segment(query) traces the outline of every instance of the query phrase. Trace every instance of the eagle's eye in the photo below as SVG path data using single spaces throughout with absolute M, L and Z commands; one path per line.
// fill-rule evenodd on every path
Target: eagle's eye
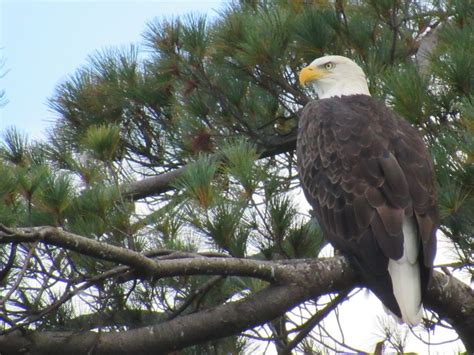
M 324 64 L 325 69 L 329 70 L 333 69 L 335 65 L 331 62 L 327 62 L 329 63 Z

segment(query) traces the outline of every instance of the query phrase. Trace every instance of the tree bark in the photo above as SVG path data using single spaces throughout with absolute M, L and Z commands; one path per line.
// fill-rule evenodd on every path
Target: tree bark
M 0 354 L 28 353 L 33 354 L 77 354 L 92 353 L 99 354 L 164 353 L 185 348 L 191 345 L 240 333 L 246 330 L 271 321 L 302 302 L 324 294 L 346 290 L 360 285 L 360 279 L 345 257 L 337 257 L 332 259 L 305 260 L 286 264 L 278 263 L 278 267 L 283 267 L 291 278 L 283 282 L 275 284 L 240 301 L 225 304 L 200 312 L 180 317 L 158 324 L 121 332 L 90 332 L 17 331 L 0 336 Z M 452 277 L 447 277 L 435 271 L 433 281 L 428 291 L 426 306 L 436 312 L 444 319 L 451 322 L 460 336 L 468 351 L 474 350 L 474 342 L 472 336 L 474 332 L 474 301 L 471 289 L 466 285 Z
M 468 354 L 474 354 L 474 292 L 470 287 L 456 279 L 455 277 L 446 275 L 435 271 L 430 284 L 429 291 L 426 296 L 425 305 L 437 313 L 443 319 L 452 325 L 455 329 L 465 346 Z

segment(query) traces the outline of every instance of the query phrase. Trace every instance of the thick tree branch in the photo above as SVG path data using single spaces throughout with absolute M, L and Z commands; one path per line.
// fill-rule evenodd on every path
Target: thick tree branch
M 177 318 L 155 326 L 127 332 L 102 334 L 92 333 L 82 333 L 75 335 L 71 333 L 35 333 L 25 339 L 21 333 L 15 332 L 0 338 L 0 352 L 4 352 L 5 338 L 8 344 L 15 344 L 19 342 L 26 347 L 32 346 L 40 352 L 51 352 L 50 346 L 64 348 L 62 342 L 73 344 L 83 351 L 101 348 L 100 353 L 123 353 L 134 351 L 148 351 L 152 348 L 157 348 L 170 350 L 184 347 L 199 342 L 231 335 L 271 320 L 297 304 L 311 297 L 330 292 L 340 291 L 342 286 L 354 287 L 358 279 L 347 260 L 343 258 L 292 261 L 287 263 L 234 258 L 189 256 L 163 260 L 151 258 L 137 252 L 100 242 L 50 227 L 40 227 L 24 229 L 11 229 L 0 227 L 0 243 L 38 242 L 57 246 L 86 255 L 123 264 L 146 276 L 152 276 L 156 278 L 190 275 L 231 275 L 253 277 L 275 283 L 274 285 L 259 293 L 253 295 L 241 302 L 223 305 L 207 311 Z M 426 305 L 452 324 L 469 349 L 474 347 L 470 334 L 474 334 L 474 304 L 472 292 L 469 287 L 453 278 L 447 278 L 436 272 L 429 292 Z M 206 330 L 202 330 L 202 324 L 206 324 Z
M 179 254 L 177 259 L 156 260 L 138 252 L 105 243 L 67 232 L 59 228 L 49 227 L 40 227 L 16 229 L 11 229 L 0 226 L 0 243 L 22 243 L 38 242 L 59 247 L 93 257 L 122 264 L 131 267 L 144 276 L 158 278 L 178 276 L 208 275 L 245 276 L 260 279 L 271 282 L 283 282 L 294 276 L 285 272 L 289 269 L 284 264 L 259 260 L 217 257 L 183 257 Z
M 134 200 L 139 200 L 144 198 L 153 196 L 161 194 L 165 192 L 173 190 L 172 183 L 174 181 L 180 176 L 181 176 L 186 169 L 186 167 L 182 167 L 175 170 L 155 176 L 136 181 L 130 183 L 124 187 L 124 195 L 133 199 Z
M 352 285 L 357 280 L 346 259 L 342 258 L 327 260 L 318 259 L 312 260 L 294 260 L 286 262 L 275 262 L 247 259 L 215 257 L 202 257 L 198 255 L 184 256 L 180 255 L 175 259 L 154 259 L 140 253 L 93 240 L 67 232 L 59 228 L 47 227 L 41 227 L 18 229 L 9 229 L 0 225 L 0 243 L 25 243 L 38 242 L 59 247 L 93 257 L 126 265 L 145 277 L 153 277 L 158 278 L 178 276 L 205 275 L 228 275 L 258 278 L 276 284 L 290 286 L 300 290 L 307 296 L 319 292 L 327 293 L 340 290 L 339 288 L 333 289 L 335 283 L 339 282 L 342 275 L 332 275 L 335 269 L 339 273 L 352 275 Z M 435 311 L 454 326 L 468 349 L 474 349 L 474 341 L 469 335 L 474 333 L 474 303 L 472 291 L 469 287 L 452 277 L 448 278 L 436 272 L 427 299 L 426 305 Z M 320 291 L 320 287 L 324 287 L 324 291 Z M 296 299 L 301 300 L 301 294 Z
M 445 320 L 453 326 L 463 342 L 468 353 L 474 353 L 474 293 L 472 289 L 452 276 L 449 276 L 439 272 L 435 272 L 426 298 L 425 305 L 436 312 L 441 318 Z
M 314 260 L 297 263 L 283 264 L 295 278 L 284 284 L 275 284 L 240 301 L 221 305 L 214 308 L 193 314 L 180 317 L 155 325 L 122 332 L 99 333 L 91 332 L 15 332 L 0 336 L 0 352 L 5 354 L 16 353 L 23 351 L 40 354 L 57 354 L 61 353 L 78 354 L 91 352 L 103 354 L 111 354 L 144 353 L 148 352 L 163 353 L 184 348 L 191 345 L 236 334 L 276 318 L 305 300 L 327 293 L 341 291 L 358 285 L 358 278 L 347 259 L 340 257 L 324 260 Z M 427 306 L 437 312 L 441 317 L 451 321 L 469 350 L 474 345 L 470 334 L 473 334 L 474 302 L 470 288 L 454 278 L 448 278 L 435 271 L 434 281 L 428 292 Z M 460 316 L 459 308 L 465 309 Z
M 427 75 L 429 71 L 430 59 L 432 55 L 438 44 L 439 40 L 439 36 L 440 30 L 445 26 L 437 26 L 430 30 L 419 42 L 418 49 L 415 55 L 415 61 L 419 71 L 422 75 Z
M 354 286 L 359 278 L 351 268 L 347 259 L 340 257 L 326 260 L 315 260 L 302 263 L 295 263 L 284 265 L 296 277 L 286 284 L 273 285 L 240 301 L 225 304 L 197 313 L 176 318 L 160 324 L 127 331 L 106 333 L 84 332 L 80 333 L 68 332 L 29 332 L 23 333 L 19 331 L 0 336 L 0 352 L 5 354 L 16 353 L 21 349 L 26 352 L 41 354 L 73 354 L 96 353 L 100 354 L 163 353 L 187 347 L 194 344 L 232 335 L 265 323 L 275 318 L 304 301 L 328 292 L 336 292 Z

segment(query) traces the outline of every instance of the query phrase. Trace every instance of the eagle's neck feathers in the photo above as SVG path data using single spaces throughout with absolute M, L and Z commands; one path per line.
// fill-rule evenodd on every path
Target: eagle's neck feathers
M 327 98 L 354 95 L 366 95 L 370 96 L 370 94 L 365 77 L 348 77 L 344 79 L 338 78 L 336 80 L 328 78 L 327 80 L 321 80 L 315 85 L 315 89 L 318 95 L 319 99 L 323 99 Z

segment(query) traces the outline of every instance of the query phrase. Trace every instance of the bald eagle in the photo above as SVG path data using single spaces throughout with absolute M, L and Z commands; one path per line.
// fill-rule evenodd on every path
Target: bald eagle
M 410 325 L 417 325 L 421 319 L 423 298 L 427 288 L 436 251 L 436 232 L 438 221 L 438 214 L 432 162 L 422 139 L 415 128 L 380 101 L 370 96 L 364 72 L 355 62 L 343 56 L 326 56 L 317 59 L 300 71 L 299 78 L 301 84 L 313 84 L 319 99 L 310 101 L 302 111 L 299 123 L 297 143 L 298 168 L 303 190 L 326 237 L 335 248 L 348 255 L 361 272 L 368 287 L 390 311 Z

